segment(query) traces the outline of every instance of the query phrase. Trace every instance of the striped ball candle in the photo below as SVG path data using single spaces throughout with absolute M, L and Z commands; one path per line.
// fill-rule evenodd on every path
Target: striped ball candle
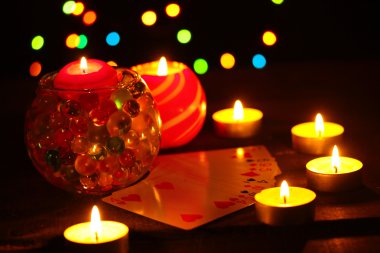
M 191 141 L 202 129 L 206 115 L 206 96 L 201 84 L 195 73 L 188 67 L 182 63 L 174 61 L 167 61 L 163 56 L 159 61 L 155 61 L 133 66 L 131 69 L 139 73 L 146 82 L 151 91 L 156 103 L 161 116 L 162 124 L 161 132 L 162 136 L 161 143 L 161 148 L 171 148 L 184 145 Z

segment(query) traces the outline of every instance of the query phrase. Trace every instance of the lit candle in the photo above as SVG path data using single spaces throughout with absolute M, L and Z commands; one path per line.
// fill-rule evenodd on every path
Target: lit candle
M 77 224 L 69 227 L 64 231 L 64 236 L 67 241 L 67 246 L 70 248 L 71 252 L 129 252 L 128 238 L 129 228 L 124 224 L 114 221 L 101 221 L 98 208 L 95 205 L 92 210 L 91 221 Z
M 172 61 L 167 61 L 165 57 L 161 57 L 160 61 L 155 61 L 133 66 L 131 69 L 139 73 L 146 82 L 151 91 L 154 98 L 157 103 L 157 107 L 159 111 L 162 122 L 161 135 L 161 148 L 171 148 L 184 145 L 191 141 L 199 132 L 203 126 L 206 115 L 206 96 L 199 80 L 194 72 L 183 63 Z
M 214 123 L 214 127 L 217 134 L 224 137 L 239 138 L 245 138 L 250 137 L 254 135 L 258 132 L 263 114 L 260 110 L 251 108 L 244 108 L 240 100 L 236 100 L 233 108 L 224 109 L 219 111 L 215 112 L 212 116 Z
M 116 87 L 118 83 L 117 73 L 115 69 L 107 64 L 108 63 L 95 59 L 87 59 L 83 56 L 80 60 L 74 61 L 64 66 L 58 73 L 54 80 L 54 87 L 60 89 L 69 90 L 73 90 L 94 89 L 103 88 Z
M 293 148 L 298 151 L 303 153 L 314 154 L 327 154 L 335 143 L 340 143 L 344 130 L 343 126 L 336 123 L 328 122 L 323 122 L 322 115 L 318 113 L 316 117 L 315 122 L 308 122 L 299 124 L 295 126 L 291 129 L 292 136 L 292 140 Z
M 314 219 L 314 209 L 316 194 L 312 191 L 308 189 L 299 187 L 289 187 L 285 180 L 281 183 L 281 187 L 276 187 L 263 190 L 255 195 L 256 205 L 256 214 L 259 221 L 265 224 L 274 226 L 297 225 L 304 224 L 310 222 Z
M 363 166 L 362 162 L 356 159 L 348 157 L 340 157 L 338 149 L 336 145 L 334 145 L 332 156 L 322 157 L 317 158 L 310 161 L 306 164 L 307 172 L 307 180 L 310 187 L 316 190 L 323 192 L 340 192 L 352 190 L 357 188 L 361 186 L 361 169 Z

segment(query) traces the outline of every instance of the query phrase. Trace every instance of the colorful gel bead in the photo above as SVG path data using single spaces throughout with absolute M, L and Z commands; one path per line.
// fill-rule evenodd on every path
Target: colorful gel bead
M 71 145 L 71 142 L 74 136 L 70 130 L 62 128 L 55 130 L 54 135 L 55 143 L 56 143 L 58 147 L 62 147 L 65 148 Z
M 108 120 L 109 116 L 108 112 L 105 110 L 98 108 L 94 108 L 96 109 L 91 110 L 89 114 L 89 118 L 90 118 L 94 125 L 98 126 L 102 126 L 105 125 Z
M 112 153 L 116 153 L 120 154 L 125 149 L 125 145 L 123 140 L 119 137 L 115 136 L 108 139 L 106 145 L 107 149 Z
M 88 151 L 88 154 L 92 159 L 97 160 L 103 160 L 105 159 L 107 155 L 107 151 L 105 147 L 97 143 L 91 146 Z
M 134 99 L 141 97 L 144 93 L 146 89 L 146 84 L 141 81 L 140 81 L 128 86 L 132 94 Z
M 59 111 L 55 111 L 49 115 L 49 119 L 48 124 L 51 129 L 64 128 L 66 128 L 68 125 L 68 119 Z
M 96 172 L 97 162 L 90 157 L 86 155 L 78 155 L 75 161 L 75 163 L 74 165 L 77 172 L 81 175 L 85 176 L 89 176 L 95 173 Z
M 106 100 L 102 100 L 101 103 L 100 103 L 98 108 L 99 108 L 106 111 L 107 114 L 110 115 L 116 111 L 117 111 L 117 108 L 115 104 L 112 100 L 108 99 L 104 99 Z
M 79 136 L 83 136 L 87 133 L 88 129 L 88 119 L 82 116 L 81 116 L 74 118 L 70 119 L 70 130 L 74 135 Z
M 78 100 L 84 110 L 89 111 L 90 111 L 95 108 L 99 105 L 99 97 L 97 93 L 84 93 L 80 95 Z
M 59 108 L 62 113 L 67 117 L 70 118 L 79 116 L 81 113 L 81 106 L 78 101 L 72 100 L 65 100 L 60 106 Z
M 68 150 L 64 151 L 63 151 L 60 157 L 61 163 L 64 165 L 73 165 L 75 161 L 76 157 L 76 154 L 69 150 L 67 151 Z
M 137 116 L 138 115 L 140 111 L 140 107 L 139 103 L 135 100 L 133 99 L 129 99 L 131 100 L 128 100 L 123 104 L 122 109 L 125 113 L 129 114 L 132 118 Z
M 118 160 L 117 156 L 109 155 L 111 156 L 107 156 L 104 160 L 100 161 L 99 161 L 97 169 L 98 171 L 106 173 L 112 173 L 115 171 L 120 169 L 120 164 Z
M 63 165 L 62 167 L 61 165 L 60 172 L 62 178 L 63 176 L 63 179 L 69 181 L 69 182 L 73 182 L 77 180 L 78 180 L 79 175 L 76 171 L 73 165 Z
M 133 97 L 131 93 L 128 88 L 123 88 L 116 90 L 112 92 L 110 99 L 115 103 L 116 107 L 120 110 L 125 102 L 128 100 L 132 99 Z
M 110 136 L 106 127 L 107 126 L 99 126 L 90 123 L 89 126 L 88 130 L 87 137 L 90 142 L 97 143 L 105 144 L 106 141 Z
M 134 148 L 138 146 L 140 139 L 139 134 L 134 130 L 132 129 L 128 131 L 127 134 L 126 134 L 122 136 L 124 140 L 125 146 L 130 148 Z
M 126 148 L 119 156 L 119 161 L 121 165 L 125 167 L 129 167 L 133 166 L 136 160 L 136 157 L 134 151 L 132 149 Z
M 54 170 L 58 170 L 61 164 L 61 161 L 59 157 L 60 156 L 58 150 L 48 150 L 46 153 L 45 157 L 47 165 L 50 167 Z
M 80 178 L 80 182 L 84 189 L 87 190 L 93 190 L 97 186 L 99 177 L 97 174 L 93 174 L 95 175 L 87 176 L 81 176 Z
M 78 154 L 83 154 L 87 153 L 87 152 L 89 148 L 90 144 L 87 138 L 79 136 L 76 136 L 71 142 L 71 147 L 72 151 Z
M 112 174 L 104 173 L 100 173 L 98 182 L 99 186 L 105 187 L 107 186 L 111 186 L 113 182 L 113 178 Z
M 132 123 L 131 118 L 129 115 L 121 111 L 115 111 L 109 118 L 106 125 L 108 131 L 111 136 L 118 136 L 123 135 L 129 131 Z

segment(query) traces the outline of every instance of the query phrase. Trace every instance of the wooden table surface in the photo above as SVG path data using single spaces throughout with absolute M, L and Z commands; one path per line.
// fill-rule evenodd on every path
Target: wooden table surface
M 161 150 L 160 154 L 165 154 L 253 145 L 265 145 L 275 157 L 282 171 L 277 183 L 286 178 L 290 185 L 306 187 L 305 164 L 315 156 L 296 153 L 291 146 L 290 128 L 295 124 L 312 120 L 317 112 L 321 112 L 326 120 L 341 123 L 345 127 L 344 140 L 340 153 L 363 161 L 363 187 L 359 190 L 338 194 L 324 194 L 318 193 L 315 220 L 312 224 L 294 227 L 268 227 L 257 222 L 254 205 L 190 231 L 184 231 L 123 210 L 105 203 L 98 198 L 72 195 L 47 183 L 32 165 L 27 155 L 23 140 L 24 113 L 34 94 L 37 80 L 6 79 L 3 86 L 1 114 L 2 154 L 0 184 L 0 251 L 21 252 L 64 252 L 63 230 L 70 225 L 88 220 L 88 213 L 94 203 L 99 204 L 104 219 L 111 219 L 126 223 L 130 229 L 130 252 L 229 252 L 233 251 L 270 252 L 380 252 L 380 130 L 380 62 L 372 61 L 338 62 L 298 62 L 274 63 L 263 70 L 245 69 L 226 71 L 212 71 L 199 77 L 206 92 L 208 108 L 206 123 L 197 137 L 186 146 L 169 150 Z M 253 138 L 236 140 L 220 138 L 214 134 L 211 115 L 215 111 L 231 106 L 236 98 L 240 98 L 247 106 L 256 107 L 264 112 L 263 125 L 258 135 Z

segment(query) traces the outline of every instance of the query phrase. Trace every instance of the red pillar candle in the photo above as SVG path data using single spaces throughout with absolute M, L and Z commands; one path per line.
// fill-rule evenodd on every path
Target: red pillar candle
M 160 113 L 162 124 L 161 132 L 162 136 L 161 141 L 161 148 L 170 148 L 184 145 L 191 141 L 199 132 L 203 126 L 206 114 L 206 96 L 199 80 L 194 72 L 183 63 L 172 61 L 167 61 L 163 56 L 160 61 L 156 61 L 133 66 L 132 70 L 138 72 L 145 81 L 152 92 L 154 98 L 157 103 L 157 107 Z
M 68 64 L 61 69 L 58 73 L 54 80 L 54 87 L 59 89 L 72 90 L 94 89 L 116 87 L 118 83 L 117 73 L 115 69 L 104 62 L 96 59 L 90 59 L 86 60 L 83 56 L 81 60 L 74 61 Z

